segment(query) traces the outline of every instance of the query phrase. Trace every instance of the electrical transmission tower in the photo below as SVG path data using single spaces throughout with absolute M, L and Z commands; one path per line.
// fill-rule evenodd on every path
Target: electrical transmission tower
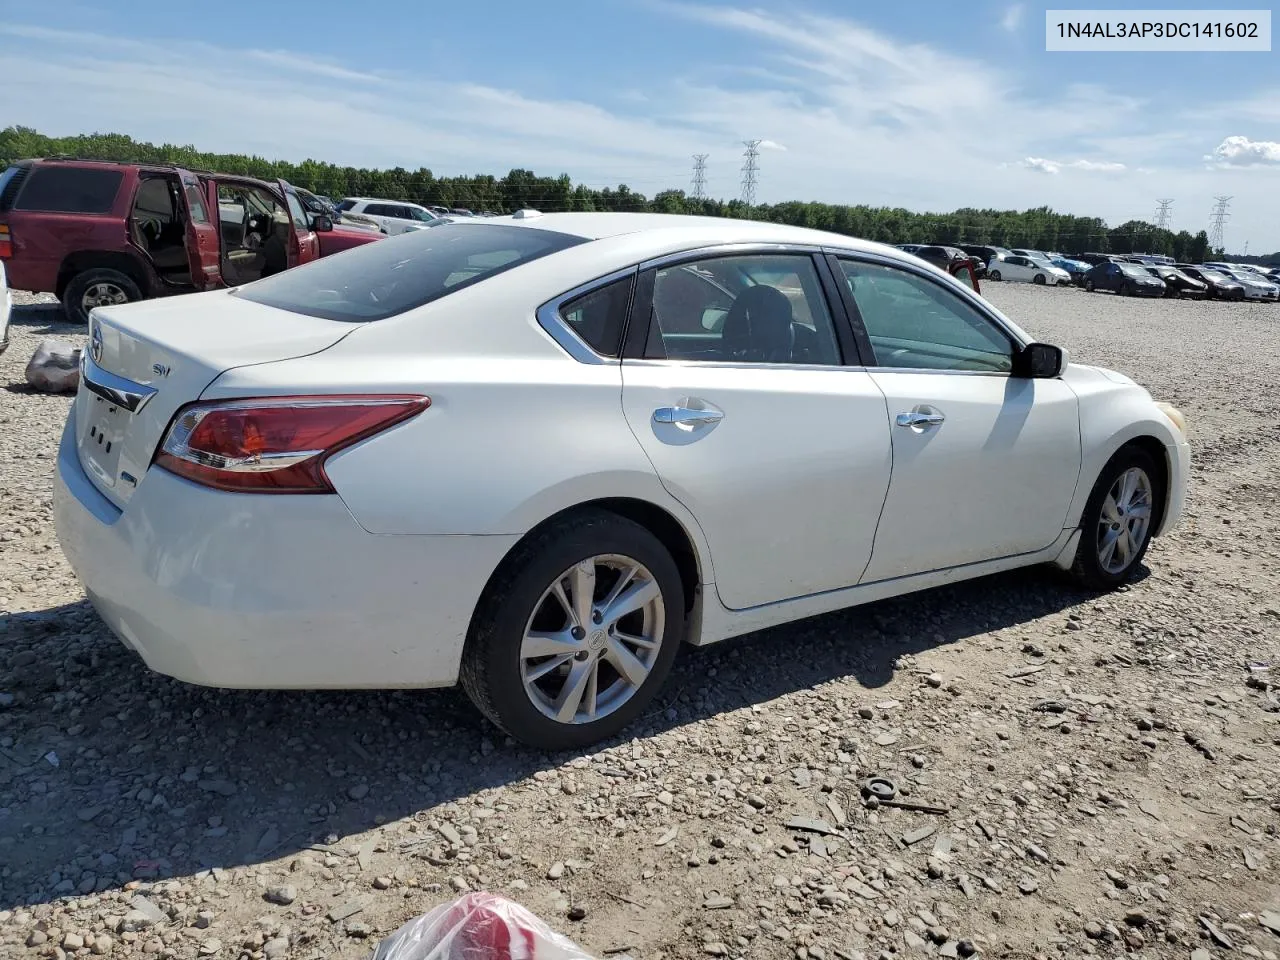
M 1170 217 L 1170 209 L 1173 199 L 1158 199 L 1157 202 L 1159 206 L 1156 214 L 1155 223 L 1157 229 L 1167 230 Z
M 1210 220 L 1210 233 L 1209 242 L 1212 249 L 1224 250 L 1224 225 L 1230 215 L 1227 211 L 1232 196 L 1218 196 L 1214 198 L 1216 202 Z
M 742 171 L 742 203 L 749 209 L 754 205 L 756 188 L 759 170 L 758 161 L 761 138 L 752 140 L 743 141 L 745 147 Z
M 694 199 L 702 200 L 706 198 L 706 164 L 709 154 L 698 154 L 693 156 L 694 163 L 692 183 L 692 195 Z

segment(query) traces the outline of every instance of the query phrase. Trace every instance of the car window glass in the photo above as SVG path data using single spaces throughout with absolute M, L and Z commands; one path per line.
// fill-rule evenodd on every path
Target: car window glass
M 192 220 L 197 223 L 208 223 L 209 221 L 203 198 L 198 187 L 194 185 L 185 185 L 185 191 L 188 207 Z
M 1012 370 L 1013 345 L 1008 336 L 956 293 L 931 280 L 905 270 L 878 265 L 842 260 L 840 264 L 871 343 L 877 364 L 884 367 L 1005 372 Z
M 560 316 L 569 327 L 598 354 L 609 357 L 616 357 L 620 355 L 621 340 L 631 297 L 633 277 L 625 278 L 594 290 L 564 304 L 560 309 Z
M 306 213 L 296 195 L 287 191 L 286 196 L 290 216 L 296 229 L 300 231 L 307 231 L 309 226 Z
M 72 167 L 42 166 L 34 169 L 27 178 L 14 206 L 15 210 L 50 212 L 71 212 L 103 215 L 111 210 L 123 178 L 122 172 L 115 169 Z
M 584 242 L 582 238 L 547 230 L 494 224 L 463 226 L 445 222 L 378 243 L 367 244 L 241 287 L 232 295 L 292 312 L 344 322 L 376 321 L 404 313 L 501 272 Z
M 722 256 L 655 270 L 646 358 L 714 361 L 719 362 L 839 365 L 840 355 L 833 324 L 812 258 L 805 254 Z

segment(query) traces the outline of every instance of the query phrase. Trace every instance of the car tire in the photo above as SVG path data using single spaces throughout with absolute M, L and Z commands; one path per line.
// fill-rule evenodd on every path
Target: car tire
M 1001 274 L 999 270 L 990 271 L 988 275 L 992 281 L 998 282 L 1002 279 Z
M 93 306 L 121 304 L 143 300 L 143 294 L 134 280 L 120 271 L 108 268 L 91 268 L 73 276 L 65 288 L 62 297 L 62 303 L 65 315 L 70 322 L 87 325 L 89 312 Z
M 1033 276 L 1033 283 L 1037 285 L 1046 285 L 1047 281 L 1046 276 L 1038 273 Z
M 1083 285 L 1085 292 L 1095 292 L 1095 285 L 1092 279 L 1085 279 Z
M 1083 511 L 1080 524 L 1081 535 L 1071 571 L 1073 578 L 1087 588 L 1100 591 L 1115 589 L 1129 580 L 1148 549 L 1165 495 L 1162 475 L 1151 456 L 1137 447 L 1125 447 L 1112 457 L 1100 474 Z M 1140 512 L 1145 507 L 1145 519 Z M 1132 480 L 1132 488 L 1125 485 Z
M 582 748 L 619 733 L 647 707 L 665 681 L 685 634 L 685 591 L 677 565 L 660 540 L 640 524 L 606 511 L 592 509 L 576 512 L 541 529 L 508 556 L 484 590 L 472 621 L 461 662 L 460 681 L 471 701 L 496 726 L 514 739 L 533 747 L 553 751 Z M 638 567 L 631 582 L 656 587 L 656 598 L 616 622 L 595 619 L 581 630 L 567 606 L 576 606 L 577 573 L 589 562 L 592 570 L 593 615 L 627 568 Z M 603 714 L 592 721 L 587 706 L 594 670 L 597 709 Z M 657 646 L 630 645 L 614 635 L 619 622 L 626 627 L 616 631 L 628 640 L 645 639 Z M 557 719 L 555 711 L 575 708 L 569 719 Z M 525 643 L 535 632 L 544 645 L 537 647 Z M 614 663 L 635 671 L 629 681 Z

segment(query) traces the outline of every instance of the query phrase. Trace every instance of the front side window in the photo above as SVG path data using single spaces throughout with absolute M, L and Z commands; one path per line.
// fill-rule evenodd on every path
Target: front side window
M 646 358 L 730 362 L 837 365 L 841 362 L 833 324 L 812 258 L 806 254 L 721 256 L 655 270 L 648 338 L 644 354 Z
M 209 222 L 204 201 L 199 188 L 192 183 L 184 186 L 188 207 L 193 222 L 204 224 Z
M 301 232 L 309 231 L 310 227 L 304 208 L 296 195 L 291 192 L 286 192 L 286 199 L 290 217 L 296 229 Z
M 620 355 L 621 341 L 631 297 L 634 278 L 630 276 L 589 292 L 562 305 L 559 312 L 562 319 L 573 331 L 597 353 L 603 356 L 615 358 Z
M 234 295 L 283 310 L 343 322 L 370 322 L 401 314 L 507 270 L 584 242 L 582 238 L 547 230 L 503 225 L 463 226 L 446 222 L 345 251 L 342 256 L 324 258 L 240 288 Z
M 941 284 L 907 271 L 882 265 L 841 260 L 841 267 L 874 352 L 876 364 L 883 367 L 992 372 L 1012 371 L 1013 343 L 1007 335 L 971 305 Z
M 35 168 L 27 179 L 14 206 L 15 210 L 47 212 L 67 212 L 91 214 L 110 213 L 123 178 L 121 170 L 98 168 L 43 166 Z

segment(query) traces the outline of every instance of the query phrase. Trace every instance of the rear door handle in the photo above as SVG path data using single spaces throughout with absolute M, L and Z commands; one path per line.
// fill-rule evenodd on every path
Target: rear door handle
M 691 425 L 718 422 L 724 418 L 724 413 L 716 409 L 696 409 L 684 406 L 657 408 L 653 414 L 654 421 L 658 423 L 681 424 Z
M 945 416 L 940 413 L 929 413 L 918 411 L 899 413 L 896 418 L 897 425 L 903 427 L 920 427 L 941 425 L 945 420 Z

